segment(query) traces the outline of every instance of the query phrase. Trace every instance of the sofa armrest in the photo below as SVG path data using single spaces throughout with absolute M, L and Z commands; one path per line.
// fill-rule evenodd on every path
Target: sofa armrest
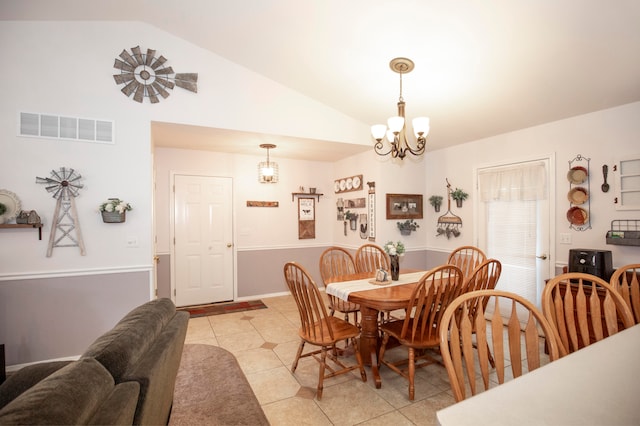
M 35 364 L 27 366 L 9 375 L 6 381 L 0 385 L 0 410 L 24 392 L 42 380 L 72 362 L 73 361 L 54 361 Z
M 174 317 L 164 328 L 136 365 L 130 367 L 121 377 L 121 381 L 137 381 L 140 385 L 140 396 L 134 419 L 134 424 L 167 424 L 173 400 L 175 381 L 180 363 L 188 324 L 189 316 L 188 312 L 176 312 Z

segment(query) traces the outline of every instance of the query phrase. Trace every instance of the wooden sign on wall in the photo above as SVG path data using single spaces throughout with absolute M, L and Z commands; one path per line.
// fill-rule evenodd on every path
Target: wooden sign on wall
M 300 197 L 298 200 L 298 225 L 299 239 L 315 239 L 315 198 L 306 198 Z

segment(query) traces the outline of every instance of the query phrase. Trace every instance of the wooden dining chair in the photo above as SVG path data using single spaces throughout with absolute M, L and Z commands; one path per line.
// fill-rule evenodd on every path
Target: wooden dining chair
M 501 275 L 501 262 L 496 259 L 487 259 L 475 268 L 473 272 L 468 276 L 464 280 L 462 293 L 481 290 L 494 290 Z M 471 305 L 469 307 L 469 314 L 473 317 L 479 306 Z M 488 355 L 491 366 L 495 368 L 495 364 L 490 349 Z M 484 310 L 488 299 L 484 299 L 485 306 L 480 307 Z M 474 303 L 478 303 L 483 299 L 476 299 Z
M 381 268 L 387 271 L 390 271 L 390 259 L 388 254 L 380 247 L 374 244 L 364 244 L 357 249 L 355 255 L 356 272 L 368 272 L 373 274 Z
M 610 284 L 615 288 L 625 301 L 629 307 L 634 317 L 635 324 L 640 324 L 640 264 L 629 264 L 621 267 L 616 270 L 611 277 Z
M 425 349 L 439 348 L 439 330 L 442 316 L 448 304 L 452 302 L 462 289 L 462 273 L 456 265 L 442 265 L 427 272 L 418 282 L 406 307 L 407 314 L 404 319 L 394 320 L 383 323 L 380 327 L 383 337 L 379 355 L 379 365 L 385 365 L 409 381 L 409 400 L 414 400 L 415 392 L 415 369 L 435 363 L 442 363 Z M 391 337 L 395 338 L 402 347 L 408 349 L 408 358 L 395 361 L 389 361 L 385 360 L 386 349 Z
M 452 251 L 448 257 L 447 262 L 449 264 L 457 265 L 462 271 L 465 278 L 471 274 L 477 266 L 486 260 L 486 254 L 480 249 L 473 246 L 461 246 Z
M 559 346 L 554 330 L 540 310 L 522 296 L 509 292 L 497 290 L 478 290 L 462 294 L 449 304 L 443 315 L 439 332 L 440 350 L 456 402 L 464 400 L 469 392 L 474 395 L 495 386 L 504 383 L 508 377 L 516 378 L 560 357 Z M 495 370 L 489 367 L 490 363 L 489 356 L 492 352 L 495 363 Z M 548 359 L 545 353 L 545 341 L 548 348 Z M 486 307 L 490 307 L 493 312 L 487 312 Z
M 599 277 L 585 273 L 569 272 L 557 276 L 549 280 L 543 289 L 542 298 L 542 307 L 544 315 L 555 329 L 561 344 L 560 350 L 561 356 L 573 352 L 634 325 L 633 315 L 621 295 L 608 283 Z
M 291 370 L 294 374 L 300 358 L 311 357 L 320 363 L 317 390 L 318 401 L 322 398 L 324 379 L 347 373 L 358 368 L 363 382 L 366 382 L 366 373 L 363 365 L 362 358 L 357 346 L 356 339 L 360 334 L 359 328 L 345 320 L 329 315 L 320 292 L 315 283 L 305 268 L 295 262 L 289 262 L 284 265 L 284 276 L 288 287 L 296 303 L 300 316 L 301 326 L 298 333 L 301 339 Z M 358 364 L 348 366 L 338 357 L 346 352 L 336 350 L 336 342 L 348 339 Z M 302 354 L 306 343 L 320 347 L 320 349 Z M 333 363 L 327 364 L 327 357 Z
M 334 246 L 326 249 L 320 256 L 319 265 L 320 274 L 325 288 L 338 277 L 346 275 L 355 274 L 356 272 L 355 262 L 353 256 L 344 248 Z M 337 311 L 343 313 L 345 321 L 349 321 L 349 314 L 353 314 L 354 318 L 354 324 L 359 324 L 358 319 L 358 315 L 360 308 L 358 304 L 352 303 L 328 294 L 330 313 L 332 316 Z
M 373 277 L 377 270 L 381 269 L 381 268 L 390 273 L 390 269 L 391 263 L 389 255 L 384 250 L 384 249 L 374 244 L 364 244 L 357 249 L 355 256 L 356 272 L 371 273 Z M 391 317 L 390 311 L 380 311 L 380 322 L 388 321 Z

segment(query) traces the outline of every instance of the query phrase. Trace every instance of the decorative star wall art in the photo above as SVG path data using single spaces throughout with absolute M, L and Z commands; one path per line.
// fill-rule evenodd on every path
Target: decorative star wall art
M 166 90 L 171 90 L 176 86 L 197 93 L 198 73 L 174 73 L 172 67 L 166 65 L 167 59 L 162 55 L 156 58 L 156 51 L 148 48 L 145 54 L 141 51 L 140 46 L 132 47 L 130 54 L 125 48 L 118 57 L 122 59 L 115 58 L 114 68 L 119 69 L 121 73 L 113 76 L 117 85 L 124 85 L 121 90 L 127 97 L 133 95 L 133 100 L 142 103 L 146 97 L 152 103 L 159 103 L 159 95 L 163 98 L 167 98 L 170 93 Z

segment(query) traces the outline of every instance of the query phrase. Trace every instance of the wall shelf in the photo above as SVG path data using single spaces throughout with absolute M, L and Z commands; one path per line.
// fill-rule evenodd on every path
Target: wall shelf
M 0 229 L 6 229 L 25 228 L 38 228 L 39 240 L 42 240 L 42 223 L 38 223 L 36 224 L 0 224 Z
M 319 198 L 325 194 L 319 193 L 311 193 L 297 192 L 293 192 L 292 195 L 292 203 L 295 199 L 295 197 L 318 198 L 317 199 L 319 203 Z

